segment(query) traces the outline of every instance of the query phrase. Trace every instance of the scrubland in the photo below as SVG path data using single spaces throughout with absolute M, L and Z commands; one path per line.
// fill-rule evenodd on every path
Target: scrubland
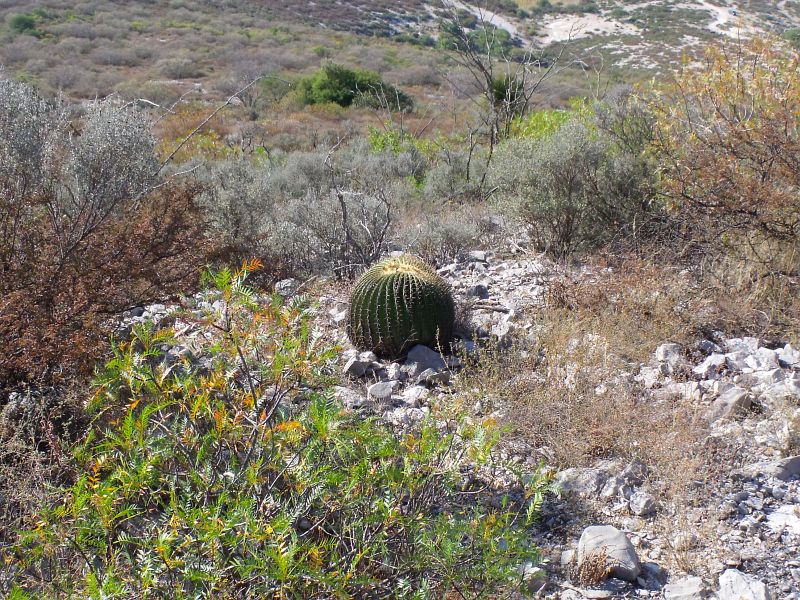
M 0 293 L 0 590 L 12 598 L 67 597 L 495 598 L 534 593 L 528 570 L 544 557 L 538 547 L 556 470 L 589 466 L 599 459 L 643 462 L 659 500 L 683 508 L 712 493 L 697 486 L 736 466 L 736 443 L 711 437 L 698 402 L 688 397 L 655 404 L 624 373 L 643 363 L 666 340 L 687 347 L 716 335 L 756 337 L 777 344 L 798 343 L 799 54 L 783 39 L 728 40 L 698 49 L 698 58 L 648 83 L 603 69 L 583 40 L 563 51 L 527 51 L 477 20 L 453 29 L 466 15 L 455 10 L 429 19 L 413 41 L 366 37 L 385 27 L 385 15 L 356 19 L 365 7 L 319 3 L 313 17 L 331 21 L 329 30 L 292 17 L 296 3 L 225 8 L 203 2 L 50 4 L 1 3 L 8 16 L 0 40 Z M 342 339 L 320 316 L 320 297 L 343 298 L 356 275 L 391 251 L 411 252 L 438 268 L 456 264 L 476 249 L 512 259 L 539 257 L 553 268 L 540 304 L 523 315 L 534 326 L 524 334 L 480 342 L 468 302 L 460 308 L 464 339 L 482 347 L 476 356 L 461 356 L 461 369 L 415 429 L 401 430 L 343 407 L 332 391 L 341 382 Z M 121 329 L 122 316 L 155 303 L 181 303 L 184 311 L 162 322 Z M 502 457 L 517 441 L 534 450 L 525 473 Z M 203 332 L 190 352 L 169 354 L 187 329 Z M 303 291 L 287 299 L 272 291 L 289 278 Z M 686 554 L 675 555 L 669 567 L 691 571 Z M 419 4 L 410 2 L 392 10 L 418 16 Z M 452 35 L 442 49 L 421 36 Z M 506 1 L 488 7 L 518 17 Z

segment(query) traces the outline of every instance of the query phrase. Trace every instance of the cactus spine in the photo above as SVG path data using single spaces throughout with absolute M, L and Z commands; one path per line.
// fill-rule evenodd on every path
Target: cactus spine
M 424 344 L 436 349 L 443 348 L 451 341 L 455 314 L 454 302 L 449 285 L 430 267 L 420 259 L 407 255 L 382 260 L 372 267 L 356 282 L 352 293 L 348 318 L 348 335 L 355 346 L 364 350 L 371 350 L 380 356 L 396 358 L 415 344 Z

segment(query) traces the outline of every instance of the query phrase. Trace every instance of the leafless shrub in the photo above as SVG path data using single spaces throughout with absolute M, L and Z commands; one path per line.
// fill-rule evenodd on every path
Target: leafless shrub
M 451 206 L 446 205 L 427 205 L 422 215 L 410 222 L 408 216 L 405 222 L 400 225 L 401 229 L 398 233 L 399 241 L 407 250 L 420 256 L 432 264 L 444 265 L 464 255 L 466 251 L 477 248 L 490 242 L 493 228 L 490 220 L 478 207 L 462 206 L 454 211 Z
M 140 63 L 139 57 L 131 49 L 100 48 L 91 53 L 91 58 L 94 63 L 100 65 L 133 67 Z
M 587 586 L 591 586 L 599 584 L 606 580 L 613 570 L 613 564 L 608 558 L 607 549 L 605 547 L 594 550 L 584 557 L 583 562 L 577 567 L 576 574 L 576 578 L 581 585 Z
M 442 84 L 442 79 L 439 73 L 433 68 L 429 66 L 414 66 L 392 72 L 397 83 L 403 86 L 425 86 L 436 87 Z
M 372 154 L 364 144 L 352 144 L 327 152 L 298 152 L 255 163 L 247 161 L 230 162 L 215 166 L 206 174 L 212 184 L 202 200 L 226 244 L 240 255 L 258 255 L 268 264 L 280 265 L 282 269 L 301 273 L 332 272 L 340 276 L 346 276 L 373 262 L 387 250 L 395 221 L 412 194 L 408 180 L 418 166 L 409 154 Z

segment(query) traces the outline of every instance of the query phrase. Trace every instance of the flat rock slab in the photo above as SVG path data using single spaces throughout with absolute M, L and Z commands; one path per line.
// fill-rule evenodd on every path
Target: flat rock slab
M 431 369 L 438 371 L 446 368 L 446 363 L 441 354 L 423 345 L 415 345 L 408 353 L 405 363 L 406 367 L 410 369 L 409 377 L 414 378 L 426 370 Z
M 627 581 L 635 581 L 641 572 L 641 565 L 633 545 L 624 533 L 612 526 L 607 525 L 603 526 L 590 526 L 584 530 L 578 544 L 578 566 L 591 555 L 602 552 L 606 553 L 606 565 L 611 568 L 610 575 Z
M 601 470 L 596 468 L 570 468 L 558 473 L 556 480 L 563 492 L 580 496 L 591 496 L 597 494 L 605 484 L 608 478 L 608 474 Z
M 765 584 L 754 577 L 741 572 L 735 569 L 728 569 L 721 575 L 719 580 L 720 588 L 718 594 L 719 600 L 771 600 L 771 597 Z
M 727 390 L 716 400 L 712 404 L 707 414 L 708 422 L 713 423 L 720 420 L 732 418 L 745 412 L 750 409 L 752 402 L 748 390 L 737 386 Z
M 670 583 L 663 588 L 664 600 L 704 600 L 708 594 L 708 590 L 700 577 L 690 576 Z
M 391 397 L 392 394 L 399 384 L 397 381 L 388 381 L 384 382 L 378 382 L 368 387 L 368 397 L 378 400 L 385 400 Z
M 754 463 L 743 468 L 738 472 L 742 475 L 752 477 L 764 476 L 765 477 L 773 477 L 782 481 L 788 481 L 794 478 L 800 477 L 800 455 L 797 455 L 774 461 Z
M 772 531 L 779 533 L 785 530 L 796 536 L 800 536 L 800 505 L 784 505 L 779 507 L 767 516 L 767 524 Z

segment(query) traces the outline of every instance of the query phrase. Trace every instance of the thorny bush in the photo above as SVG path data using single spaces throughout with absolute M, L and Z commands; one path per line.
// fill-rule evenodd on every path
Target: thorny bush
M 662 187 L 676 220 L 681 223 L 689 255 L 705 266 L 715 284 L 729 295 L 746 298 L 762 316 L 754 322 L 751 331 L 762 336 L 770 327 L 797 332 L 797 293 L 800 288 L 800 196 L 796 193 L 800 182 L 800 128 L 797 117 L 800 107 L 800 56 L 772 38 L 709 48 L 702 63 L 678 73 L 672 86 L 655 96 L 651 104 L 658 118 L 655 129 L 657 154 L 660 164 Z

